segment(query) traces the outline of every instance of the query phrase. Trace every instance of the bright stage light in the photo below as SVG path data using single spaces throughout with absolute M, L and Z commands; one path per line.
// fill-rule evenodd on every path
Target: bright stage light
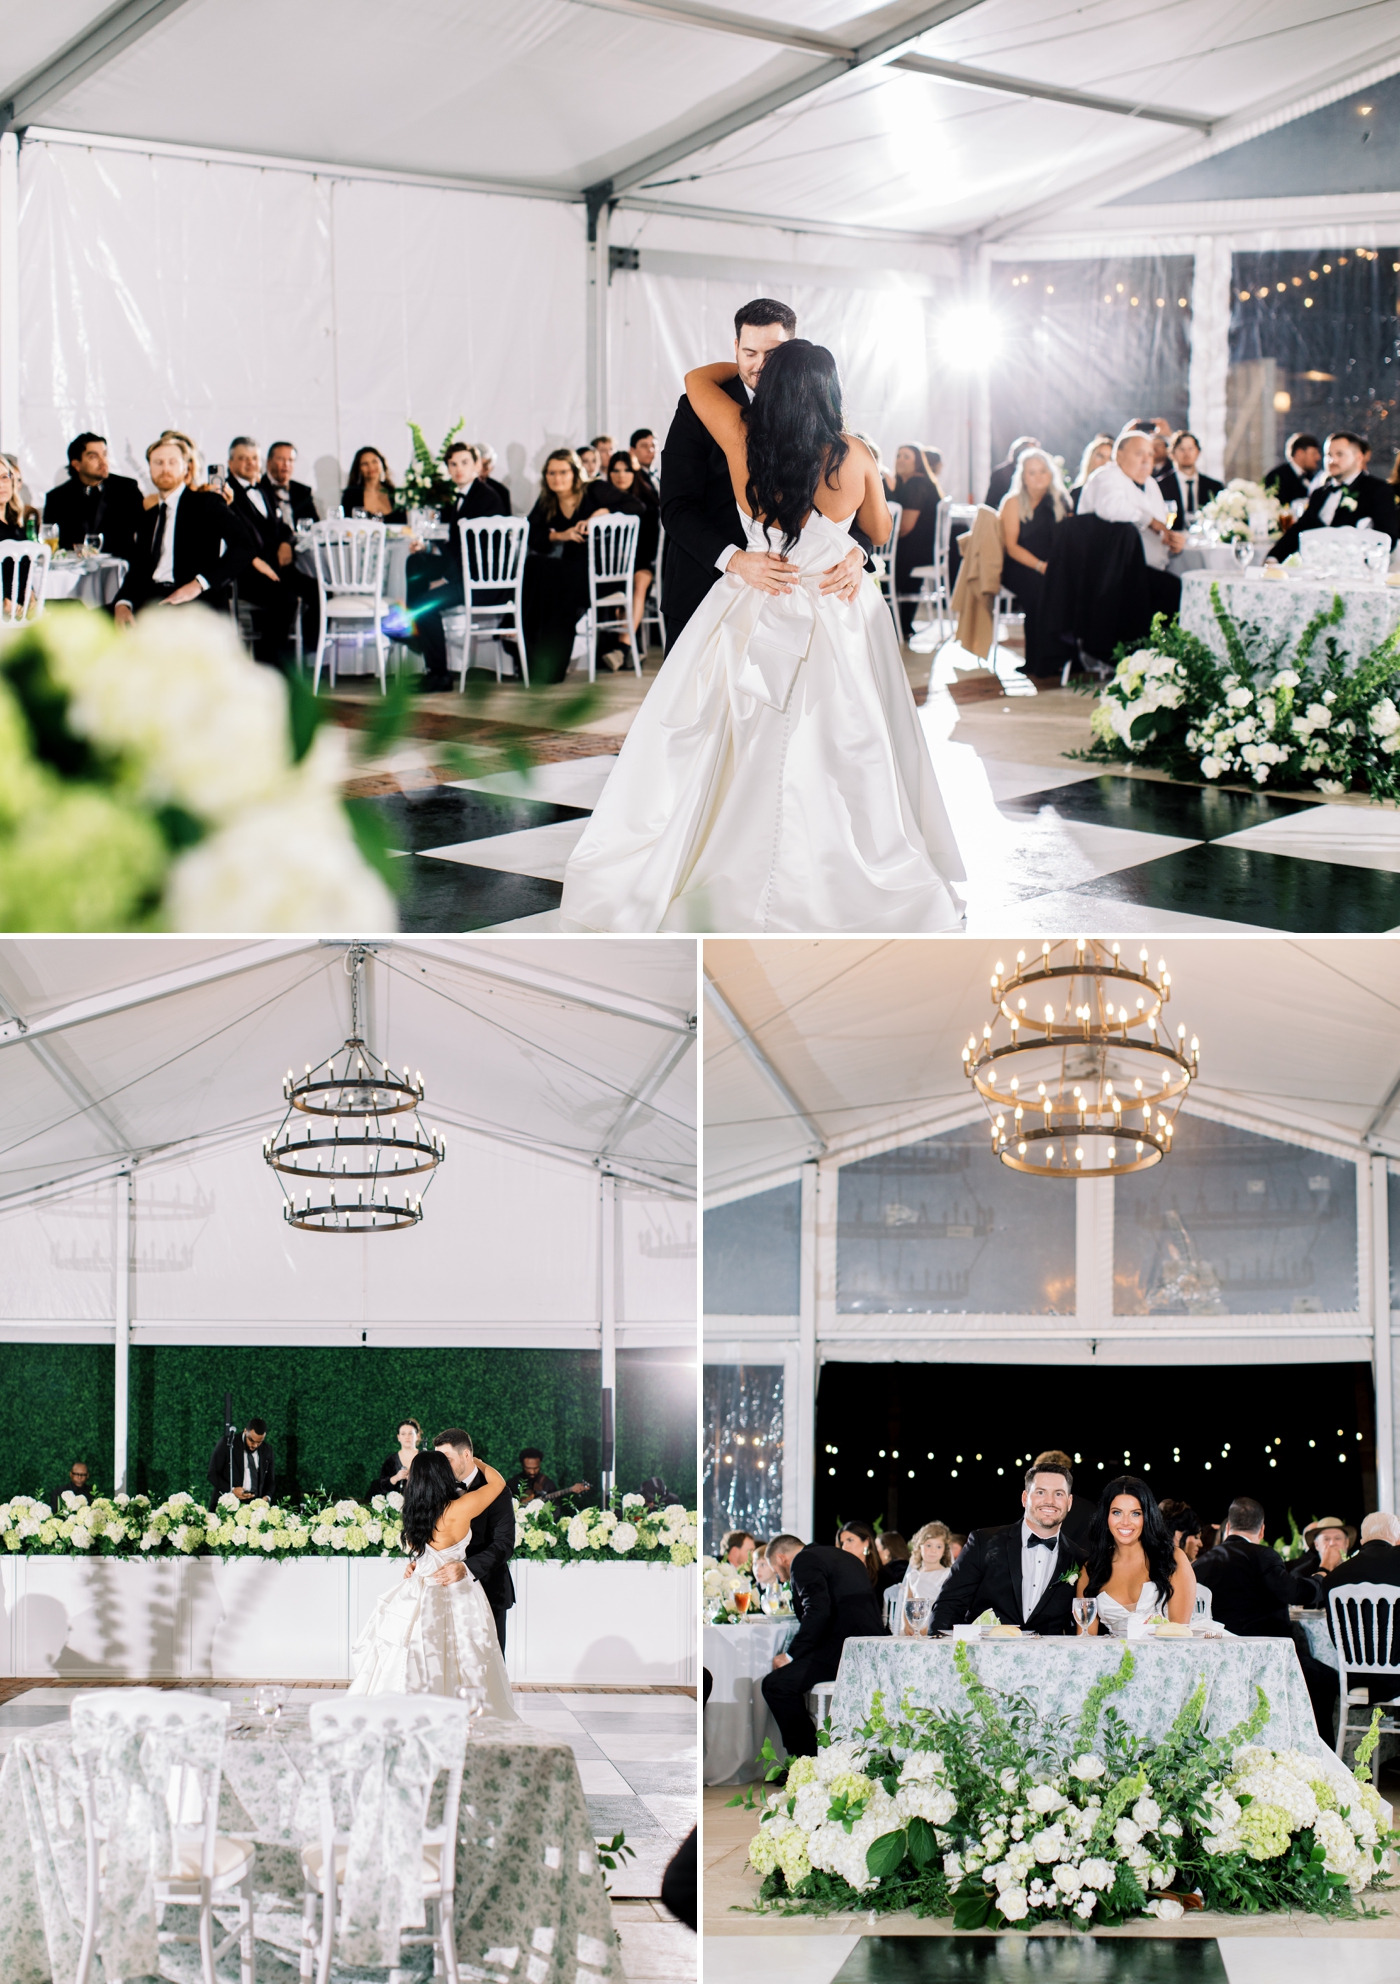
M 949 366 L 971 370 L 992 363 L 1000 354 L 1004 335 L 1000 320 L 984 305 L 962 305 L 949 310 L 935 326 L 935 343 L 940 358 Z

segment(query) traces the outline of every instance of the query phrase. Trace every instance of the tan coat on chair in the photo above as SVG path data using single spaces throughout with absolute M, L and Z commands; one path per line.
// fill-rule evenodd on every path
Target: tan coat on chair
M 961 565 L 951 604 L 958 617 L 957 639 L 961 647 L 986 661 L 991 653 L 995 620 L 995 601 L 1002 582 L 1003 546 L 998 513 L 984 505 L 979 506 L 970 531 L 961 538 Z

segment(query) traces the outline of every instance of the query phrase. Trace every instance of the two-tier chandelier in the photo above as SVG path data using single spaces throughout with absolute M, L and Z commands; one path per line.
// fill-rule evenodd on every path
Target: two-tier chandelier
M 993 1153 L 1007 1166 L 1027 1174 L 1060 1177 L 1110 1177 L 1145 1170 L 1171 1154 L 1174 1118 L 1198 1069 L 1199 1042 L 1180 1024 L 1174 1036 L 1161 1015 L 1171 996 L 1171 978 L 1163 961 L 1152 976 L 1147 947 L 1140 949 L 1137 970 L 1123 958 L 1120 943 L 1081 938 L 1043 942 L 1036 958 L 1019 951 L 1012 971 L 999 960 L 990 981 L 994 1016 L 961 1050 L 964 1069 L 990 1113 Z
M 263 1141 L 264 1160 L 280 1175 L 286 1223 L 306 1231 L 349 1233 L 406 1229 L 421 1222 L 423 1194 L 445 1156 L 445 1139 L 422 1124 L 417 1111 L 426 1097 L 421 1071 L 396 1073 L 368 1048 L 361 1031 L 360 990 L 366 951 L 357 945 L 347 954 L 346 967 L 351 979 L 351 1033 L 334 1053 L 296 1079 L 289 1068 L 282 1085 L 287 1111 L 276 1135 Z

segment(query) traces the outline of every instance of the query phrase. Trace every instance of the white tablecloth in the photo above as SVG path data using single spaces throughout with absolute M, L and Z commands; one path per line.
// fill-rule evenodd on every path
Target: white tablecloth
M 1180 577 L 1190 572 L 1208 571 L 1214 574 L 1237 574 L 1241 569 L 1230 545 L 1190 540 L 1182 551 L 1169 558 L 1167 569 Z M 1268 546 L 1256 545 L 1252 553 L 1252 561 L 1255 567 L 1262 565 L 1268 554 Z
M 407 604 L 407 564 L 410 553 L 410 535 L 390 536 L 387 541 L 384 591 L 386 603 Z M 341 642 L 336 657 L 336 674 L 350 676 L 376 673 L 377 660 L 373 642 L 353 643 Z M 299 534 L 295 556 L 296 567 L 309 576 L 315 577 L 315 564 L 308 537 Z M 430 526 L 424 534 L 428 540 L 445 539 L 449 533 L 445 526 Z M 412 665 L 419 666 L 415 658 Z
M 127 561 L 103 553 L 95 559 L 62 560 L 49 566 L 45 591 L 46 603 L 75 599 L 92 608 L 112 605 L 128 570 Z
M 1242 630 L 1255 629 L 1262 641 L 1277 652 L 1281 666 L 1314 614 L 1340 594 L 1345 604 L 1345 618 L 1329 633 L 1352 666 L 1381 642 L 1400 622 L 1400 590 L 1376 581 L 1318 581 L 1289 578 L 1268 579 L 1258 569 L 1233 573 L 1188 572 L 1182 581 L 1180 624 L 1224 659 L 1226 647 L 1209 598 L 1212 584 L 1219 584 L 1222 604 Z M 1325 658 L 1320 643 L 1314 660 Z
M 797 1620 L 760 1617 L 731 1626 L 704 1625 L 701 1658 L 714 1683 L 704 1714 L 704 1783 L 745 1783 L 763 1775 L 753 1763 L 767 1734 L 780 1756 L 782 1744 L 759 1688 L 763 1678 L 771 1671 L 773 1656 L 784 1650 L 796 1630 Z

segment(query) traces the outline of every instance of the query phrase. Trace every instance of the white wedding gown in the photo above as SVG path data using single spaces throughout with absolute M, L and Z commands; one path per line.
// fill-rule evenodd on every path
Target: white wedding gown
M 463 1559 L 471 1535 L 445 1550 L 426 1549 L 411 1573 L 380 1599 L 352 1651 L 355 1672 L 349 1694 L 418 1693 L 453 1696 L 460 1686 L 476 1686 L 486 1690 L 488 1715 L 516 1720 L 510 1688 L 491 1610 L 481 1585 L 471 1575 L 443 1586 L 427 1582 L 429 1574 L 448 1562 Z
M 961 909 L 947 883 L 964 875 L 886 605 L 868 578 L 853 603 L 819 595 L 820 576 L 852 549 L 848 529 L 813 511 L 789 557 L 803 575 L 788 595 L 768 596 L 725 574 L 712 587 L 664 661 L 566 871 L 561 908 L 564 924 L 602 931 L 936 932 L 961 928 Z M 745 518 L 750 550 L 780 549 L 780 536 Z
M 1121 1639 L 1127 1639 L 1129 1619 L 1145 1620 L 1163 1610 L 1155 1584 L 1149 1579 L 1143 1586 L 1136 1605 L 1131 1612 L 1104 1590 L 1097 1594 L 1098 1609 L 1097 1618 L 1100 1633 Z

